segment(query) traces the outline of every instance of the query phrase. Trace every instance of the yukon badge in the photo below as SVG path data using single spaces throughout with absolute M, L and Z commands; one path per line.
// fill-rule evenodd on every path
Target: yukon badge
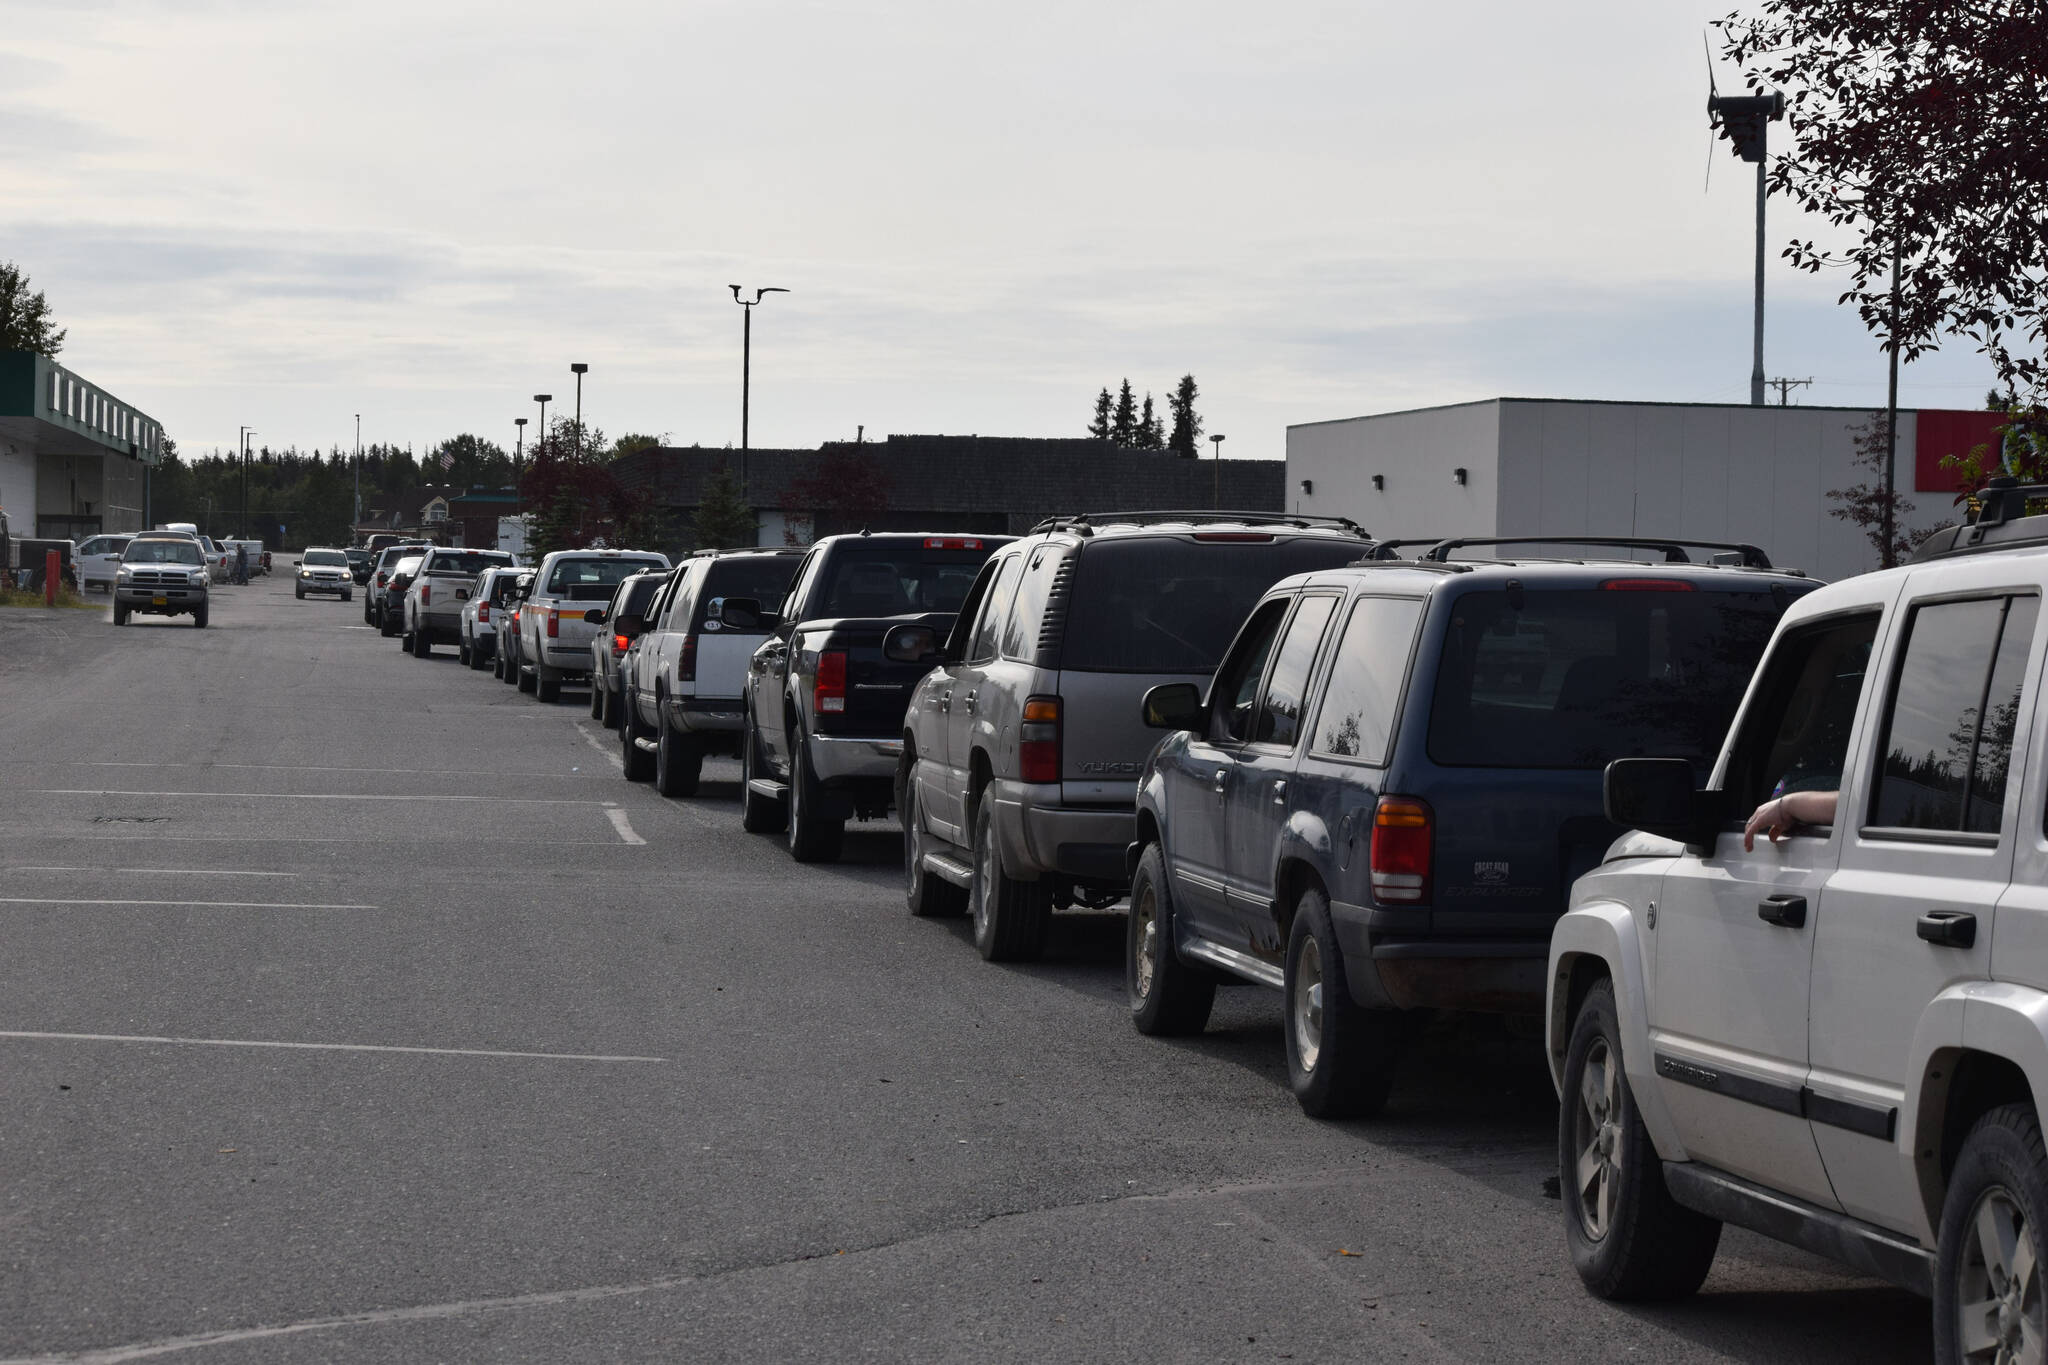
M 1476 861 L 1473 866 L 1473 877 L 1476 884 L 1483 885 L 1497 885 L 1505 883 L 1508 879 L 1510 871 L 1510 863 L 1506 861 Z
M 1078 766 L 1082 774 L 1097 775 L 1137 775 L 1140 771 L 1140 764 L 1133 761 L 1082 761 Z

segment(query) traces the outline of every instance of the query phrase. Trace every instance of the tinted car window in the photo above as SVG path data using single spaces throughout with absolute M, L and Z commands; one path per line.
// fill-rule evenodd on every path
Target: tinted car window
M 1244 626 L 1231 653 L 1217 672 L 1211 688 L 1212 733 L 1219 742 L 1241 742 L 1250 735 L 1266 664 L 1290 601 L 1283 599 L 1263 605 Z
M 1360 759 L 1374 765 L 1384 764 L 1422 603 L 1414 598 L 1361 597 L 1353 607 L 1330 672 L 1312 746 L 1315 751 L 1339 757 Z
M 1213 670 L 1248 610 L 1274 583 L 1289 575 L 1357 561 L 1364 553 L 1360 542 L 1311 536 L 1277 541 L 1204 541 L 1175 536 L 1147 536 L 1094 542 L 1082 549 L 1075 571 L 1058 666 L 1063 669 L 1100 672 L 1207 673 Z
M 441 551 L 433 556 L 431 572 L 439 573 L 478 574 L 488 567 L 508 563 L 508 556 L 497 552 L 471 552 L 467 553 Z
M 1292 746 L 1298 737 L 1308 681 L 1324 634 L 1338 601 L 1334 595 L 1304 595 L 1287 630 L 1270 674 L 1253 735 L 1255 742 Z
M 175 564 L 197 566 L 203 563 L 201 548 L 195 542 L 182 538 L 174 540 L 134 540 L 124 549 L 121 562 L 129 564 Z
M 665 577 L 657 574 L 644 574 L 630 577 L 622 582 L 614 594 L 609 609 L 613 616 L 644 614 L 657 592 L 664 585 Z
M 841 549 L 830 556 L 818 586 L 818 613 L 826 616 L 875 617 L 936 612 L 957 612 L 989 550 L 934 550 L 910 546 L 894 547 L 878 545 Z
M 2024 665 L 2036 615 L 2034 598 L 1994 598 L 1923 605 L 1913 611 L 1885 722 L 1884 757 L 1872 801 L 1871 823 L 1883 827 L 1991 833 L 1999 830 Z
M 693 616 L 692 629 L 701 629 L 709 614 L 713 600 L 731 597 L 756 599 L 772 611 L 787 593 L 800 560 L 794 556 L 737 556 L 714 560 L 706 572 L 703 591 L 699 593 Z
M 554 595 L 565 595 L 574 600 L 608 600 L 619 583 L 632 574 L 665 567 L 657 562 L 639 558 L 574 558 L 557 561 L 551 572 L 544 591 Z
M 302 556 L 302 563 L 310 565 L 346 566 L 347 558 L 338 551 L 326 550 L 309 550 Z
M 1741 810 L 1748 811 L 1770 797 L 1798 790 L 1839 790 L 1848 744 L 1859 706 L 1879 616 L 1873 611 L 1789 629 L 1765 663 L 1755 691 L 1756 699 L 1733 748 L 1726 786 Z
M 1065 557 L 1058 548 L 1044 547 L 1033 552 L 1021 579 L 1001 638 L 1000 651 L 1005 658 L 1029 659 L 1034 657 L 1054 579 Z
M 975 633 L 968 650 L 967 661 L 978 663 L 993 660 L 996 656 L 1000 633 L 1008 617 L 1008 612 L 1018 577 L 1022 571 L 1023 559 L 1021 554 L 1009 556 L 999 567 L 997 576 L 985 596 Z
M 1716 752 L 1781 609 L 1771 594 L 1687 590 L 1476 590 L 1459 596 L 1450 611 L 1435 685 L 1428 740 L 1429 755 L 1446 766 L 1600 769 L 1614 758 L 1651 755 L 1687 758 L 1701 765 Z

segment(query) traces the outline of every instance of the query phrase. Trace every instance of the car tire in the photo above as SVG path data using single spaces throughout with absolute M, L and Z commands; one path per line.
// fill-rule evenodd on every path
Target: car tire
M 1176 1036 L 1202 1032 L 1211 1014 L 1218 982 L 1213 973 L 1181 959 L 1175 946 L 1174 909 L 1161 845 L 1156 841 L 1147 845 L 1132 880 L 1128 920 L 1126 962 L 1127 1001 L 1133 1023 L 1140 1033 L 1150 1036 Z
M 127 606 L 117 601 L 113 608 L 113 623 L 117 626 L 126 626 L 129 621 L 130 612 Z
M 752 781 L 761 775 L 758 742 L 750 710 L 744 718 L 741 745 L 741 825 L 749 833 L 770 834 L 781 832 L 785 827 L 788 816 L 786 800 L 758 794 L 752 787 Z
M 376 623 L 373 613 L 371 609 L 372 603 L 372 599 L 366 595 L 363 618 L 366 625 L 375 625 Z
M 973 878 L 968 892 L 975 947 L 984 959 L 991 962 L 1032 961 L 1042 954 L 1048 934 L 1052 907 L 1049 881 L 1024 882 L 1010 878 L 1005 871 L 994 823 L 995 802 L 984 793 L 975 803 Z
M 416 629 L 411 638 L 411 650 L 415 658 L 422 659 L 429 659 L 432 655 L 432 642 L 423 632 Z
M 1640 1116 L 1623 1066 L 1622 1043 L 1612 982 L 1602 979 L 1588 991 L 1574 1019 L 1564 1063 L 1559 1123 L 1559 1174 L 1569 1252 L 1586 1287 L 1598 1297 L 1617 1300 L 1679 1299 L 1696 1291 L 1711 1269 L 1721 1233 L 1722 1223 L 1677 1204 L 1665 1184 L 1662 1164 Z
M 603 723 L 605 717 L 605 701 L 608 693 L 593 674 L 590 690 L 590 717 Z
M 1957 1365 L 1971 1359 L 2026 1359 L 2020 1345 L 2026 1335 L 2038 1341 L 2048 1334 L 2042 1267 L 2048 1252 L 2048 1162 L 2040 1124 L 2031 1104 L 2015 1103 L 1988 1111 L 1970 1128 L 1952 1170 L 1938 1231 L 1934 1291 L 1935 1359 L 1942 1365 Z M 2011 1270 L 2019 1260 L 2030 1260 L 2028 1269 L 2016 1282 Z
M 470 668 L 475 671 L 484 671 L 490 668 L 492 663 L 492 656 L 486 653 L 478 646 L 473 643 L 470 648 L 468 662 Z
M 1396 1010 L 1367 1010 L 1351 999 L 1346 968 L 1323 891 L 1311 886 L 1298 899 L 1289 936 L 1285 967 L 1283 1023 L 1290 1087 L 1307 1115 L 1329 1119 L 1364 1117 L 1379 1112 L 1389 1096 L 1401 1048 L 1401 1021 Z
M 203 629 L 207 627 L 209 618 L 209 605 L 202 605 L 193 612 L 195 627 Z
M 457 658 L 460 665 L 466 667 L 472 667 L 472 651 L 466 641 L 458 640 Z
M 518 671 L 516 684 L 519 691 L 529 694 L 535 693 L 537 686 L 537 675 L 528 673 L 522 666 Z
M 654 785 L 659 794 L 666 797 L 690 797 L 697 795 L 705 752 L 703 742 L 698 736 L 682 733 L 670 725 L 659 702 L 657 708 L 657 752 L 655 758 Z
M 302 587 L 295 586 L 295 597 L 299 600 L 304 601 L 306 594 Z
M 640 782 L 649 780 L 654 774 L 655 756 L 640 749 L 636 741 L 646 735 L 639 723 L 637 714 L 625 714 L 619 731 L 624 775 L 628 781 Z
M 798 862 L 833 862 L 839 859 L 843 849 L 845 822 L 823 814 L 826 794 L 811 765 L 807 741 L 797 727 L 792 724 L 792 779 L 789 785 L 787 843 L 791 856 Z
M 344 590 L 340 595 L 340 600 L 344 603 L 349 603 L 352 599 L 352 594 Z
M 398 624 L 391 619 L 389 612 L 381 612 L 379 619 L 379 625 L 380 635 L 384 638 L 390 638 L 400 633 Z
M 963 913 L 967 905 L 966 889 L 927 872 L 922 863 L 929 837 L 923 829 L 922 812 L 913 771 L 902 784 L 898 800 L 904 842 L 906 899 L 911 915 L 921 918 L 953 918 Z
M 560 680 L 541 677 L 536 673 L 535 695 L 540 702 L 551 704 L 559 703 L 562 685 Z

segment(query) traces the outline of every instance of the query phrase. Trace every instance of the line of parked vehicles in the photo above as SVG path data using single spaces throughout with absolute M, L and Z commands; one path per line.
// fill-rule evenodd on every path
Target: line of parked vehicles
M 72 572 L 80 592 L 113 591 L 124 552 L 136 534 L 152 535 L 167 532 L 185 535 L 199 544 L 210 583 L 225 583 L 232 579 L 238 549 L 246 554 L 250 577 L 270 573 L 272 556 L 260 540 L 217 540 L 200 532 L 194 524 L 173 522 L 157 527 L 155 531 L 143 533 L 110 533 L 93 536 L 75 545 L 71 560 Z
M 2039 601 L 2048 580 L 2048 517 L 2026 513 L 2048 490 L 1995 481 L 1975 521 L 1930 540 L 1911 565 L 1826 586 L 1746 545 L 1649 538 L 1378 540 L 1346 521 L 1267 514 L 1170 512 L 1056 517 L 1022 537 L 862 532 L 795 549 L 710 552 L 561 551 L 526 569 L 500 553 L 396 545 L 357 566 L 368 619 L 422 658 L 437 644 L 548 702 L 587 682 L 592 714 L 618 731 L 625 776 L 673 797 L 695 793 L 706 754 L 738 754 L 742 828 L 780 836 L 798 861 L 835 859 L 848 821 L 899 817 L 908 908 L 917 917 L 971 916 L 975 948 L 993 962 L 1035 957 L 1059 908 L 1127 906 L 1126 995 L 1133 1025 L 1150 1036 L 1200 1031 L 1220 985 L 1246 982 L 1282 993 L 1288 1083 L 1306 1113 L 1329 1119 L 1378 1112 L 1423 1018 L 1448 1010 L 1540 1017 L 1560 1104 L 1559 1169 L 1569 1254 L 1592 1292 L 1621 1299 L 1681 1296 L 1699 1288 L 1727 1222 L 1804 1246 L 1933 1297 L 1940 1360 L 2041 1361 L 2048 1346 L 2048 1171 L 2038 1101 L 2048 1090 L 2048 779 L 2032 761 L 2048 738 Z

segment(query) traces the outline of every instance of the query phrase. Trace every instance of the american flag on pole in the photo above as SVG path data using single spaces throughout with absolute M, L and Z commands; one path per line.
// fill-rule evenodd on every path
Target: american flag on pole
M 440 463 L 444 470 L 451 469 L 455 459 L 455 452 L 449 448 L 444 448 L 439 458 Z

